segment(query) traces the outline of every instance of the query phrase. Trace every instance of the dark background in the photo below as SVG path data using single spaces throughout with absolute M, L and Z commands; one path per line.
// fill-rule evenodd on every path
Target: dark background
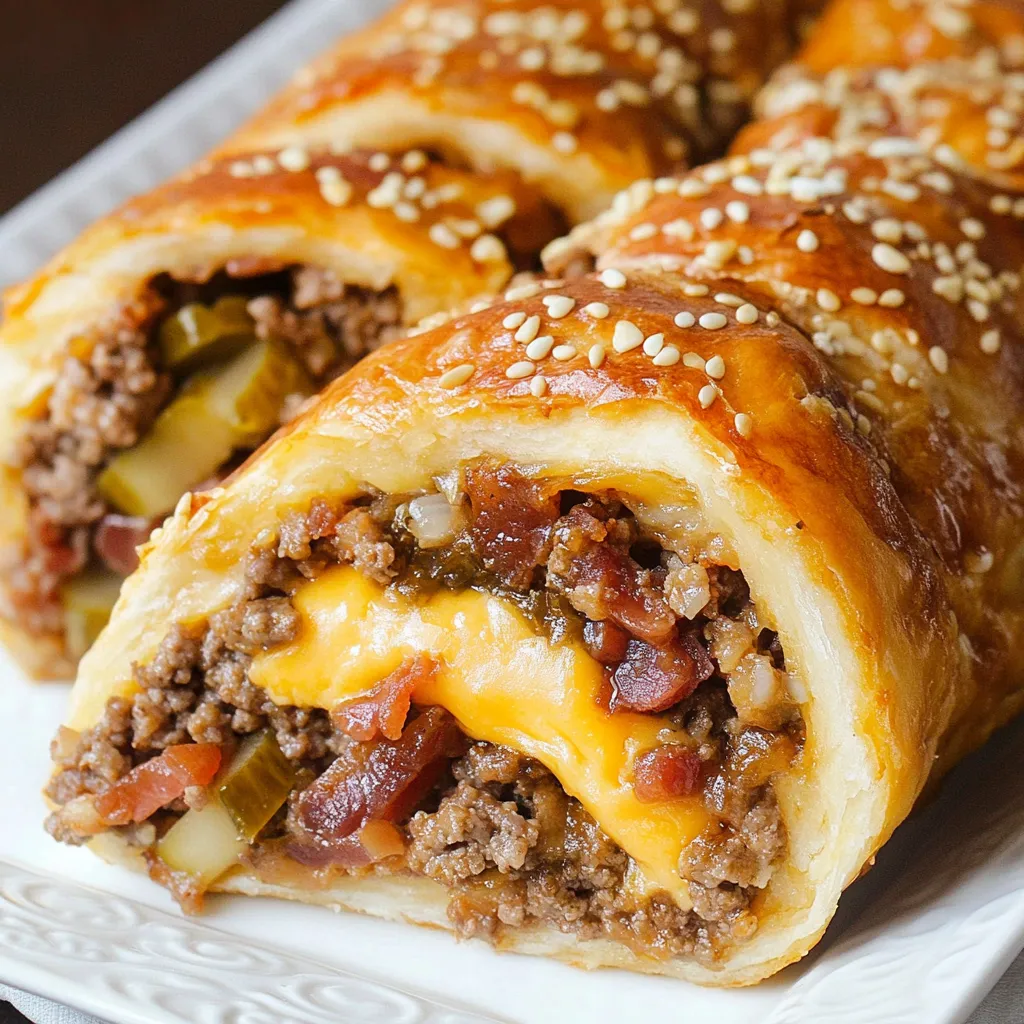
M 4 158 L 0 176 L 0 214 L 57 174 L 211 60 L 265 18 L 284 5 L 283 0 L 0 0 L 0 137 Z
M 5 158 L 0 174 L 0 214 L 7 210 L 139 114 L 285 4 L 283 0 L 0 0 L 0 140 Z M 25 1024 L 26 1020 L 6 1003 L 0 1003 L 0 1024 Z

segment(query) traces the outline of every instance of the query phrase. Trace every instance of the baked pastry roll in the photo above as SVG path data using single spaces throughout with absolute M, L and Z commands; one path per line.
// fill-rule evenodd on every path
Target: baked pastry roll
M 1024 636 L 1020 285 L 1024 240 L 989 211 L 991 187 L 905 150 L 815 140 L 788 152 L 733 157 L 677 179 L 633 187 L 599 223 L 549 252 L 554 271 L 596 254 L 596 271 L 516 289 L 491 306 L 385 348 L 356 366 L 220 487 L 186 499 L 145 549 L 104 633 L 82 663 L 67 724 L 55 743 L 52 834 L 142 866 L 192 908 L 205 890 L 277 895 L 484 935 L 501 948 L 724 985 L 755 983 L 804 955 L 823 933 L 844 887 L 864 870 L 927 784 L 1024 704 L 1019 648 Z
M 709 0 L 688 8 L 608 8 L 595 0 L 568 6 L 492 0 L 467 4 L 407 2 L 306 69 L 268 108 L 184 177 L 135 201 L 85 234 L 32 280 L 9 294 L 0 335 L 0 631 L 31 673 L 66 676 L 108 615 L 121 575 L 136 563 L 134 549 L 186 489 L 213 478 L 262 440 L 302 396 L 404 326 L 500 288 L 566 225 L 604 208 L 619 187 L 725 145 L 765 74 L 788 53 L 799 11 L 778 0 L 739 4 Z M 261 345 L 239 354 L 240 342 L 256 336 Z
M 122 578 L 138 563 L 133 549 L 174 506 L 182 492 L 222 475 L 288 417 L 305 397 L 365 353 L 422 318 L 500 287 L 556 233 L 561 218 L 536 192 L 508 173 L 479 174 L 449 168 L 414 150 L 391 155 L 365 150 L 343 155 L 295 148 L 207 161 L 183 177 L 133 201 L 86 232 L 31 281 L 7 294 L 6 319 L 0 330 L 0 432 L 4 478 L 0 506 L 0 545 L 4 567 L 2 632 L 27 667 L 39 675 L 66 676 L 105 619 Z

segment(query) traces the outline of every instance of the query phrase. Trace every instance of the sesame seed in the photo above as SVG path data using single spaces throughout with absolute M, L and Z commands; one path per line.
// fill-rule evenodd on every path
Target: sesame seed
M 775 327 L 780 323 L 781 319 L 780 315 L 775 310 L 770 310 L 766 315 L 766 324 L 770 327 Z
M 352 196 L 352 187 L 349 182 L 339 177 L 326 179 L 319 182 L 319 190 L 322 197 L 330 206 L 340 207 L 346 205 Z
M 588 360 L 591 367 L 595 369 L 599 368 L 604 361 L 606 353 L 605 347 L 598 342 L 590 347 L 588 354 Z
M 715 355 L 706 362 L 704 368 L 708 376 L 716 380 L 718 380 L 724 377 L 726 370 L 725 362 L 721 355 Z
M 404 201 L 400 201 L 393 206 L 392 211 L 397 218 L 402 221 L 408 223 L 414 223 L 420 219 L 420 213 L 417 207 L 411 203 Z
M 506 371 L 506 377 L 510 379 L 521 379 L 533 374 L 536 368 L 534 363 L 530 361 L 518 361 L 510 366 Z
M 556 360 L 562 361 L 566 361 L 571 359 L 577 355 L 577 349 L 572 345 L 565 344 L 556 346 L 551 353 Z
M 992 212 L 1001 215 L 1005 215 L 1011 212 L 1012 205 L 1011 196 L 1000 194 L 992 197 L 989 203 L 989 207 Z
M 735 223 L 743 224 L 749 222 L 750 212 L 749 205 L 745 202 L 738 200 L 732 200 L 726 204 L 725 209 L 726 216 Z
M 687 328 L 691 327 L 695 324 L 696 320 L 695 316 L 690 311 L 682 311 L 675 315 L 674 322 L 676 326 L 682 328 Z
M 615 268 L 608 268 L 601 273 L 600 278 L 602 284 L 606 287 L 612 289 L 623 289 L 628 281 L 622 271 Z
M 872 223 L 871 228 L 873 236 L 877 239 L 894 245 L 901 243 L 903 236 L 903 224 L 895 218 L 880 218 Z
M 522 311 L 516 311 L 507 315 L 502 322 L 504 328 L 512 330 L 521 326 L 526 319 L 526 313 Z
M 712 384 L 706 384 L 699 389 L 698 396 L 698 400 L 702 408 L 708 408 L 714 403 L 718 396 L 719 392 L 717 388 Z
M 872 259 L 880 268 L 890 273 L 899 274 L 905 274 L 909 272 L 911 265 L 910 260 L 901 252 L 888 243 L 878 242 L 872 247 Z
M 938 346 L 932 346 L 928 352 L 929 361 L 935 370 L 942 375 L 948 372 L 949 364 L 948 355 L 943 349 Z
M 703 256 L 706 262 L 715 267 L 722 267 L 729 261 L 736 252 L 737 244 L 733 239 L 709 241 L 704 247 Z
M 561 319 L 570 313 L 575 306 L 575 300 L 571 297 L 559 295 L 550 295 L 544 297 L 543 301 L 547 308 L 549 316 L 553 319 Z
M 960 223 L 960 228 L 969 239 L 975 240 L 979 240 L 985 237 L 986 231 L 985 225 L 979 220 L 975 218 L 965 218 Z
M 536 375 L 530 383 L 530 392 L 536 397 L 541 397 L 548 391 L 548 384 L 545 377 L 541 375 Z
M 991 570 L 994 564 L 994 556 L 992 552 L 984 548 L 980 548 L 979 550 L 975 551 L 966 552 L 964 556 L 964 566 L 967 571 L 974 574 L 983 574 Z
M 750 437 L 753 429 L 753 420 L 747 413 L 737 413 L 734 418 L 734 425 L 736 430 L 742 437 L 746 438 Z
M 807 253 L 815 252 L 819 246 L 819 240 L 816 234 L 809 229 L 803 229 L 798 235 L 796 241 L 797 248 L 801 251 Z
M 738 308 L 745 301 L 740 297 L 732 293 L 724 292 L 718 292 L 714 297 L 715 302 L 734 308 Z
M 695 232 L 692 224 L 687 220 L 683 218 L 678 218 L 664 224 L 661 229 L 663 234 L 670 237 L 677 237 L 681 238 L 685 241 L 690 241 L 693 237 Z
M 755 177 L 748 175 L 738 175 L 732 179 L 731 184 L 734 190 L 748 195 L 755 196 L 761 195 L 764 191 L 762 183 Z
M 705 363 L 705 359 L 696 352 L 688 351 L 682 356 L 682 360 L 685 366 L 694 369 L 699 369 L 703 370 Z
M 664 346 L 664 333 L 655 333 L 646 338 L 643 344 L 643 350 L 646 355 L 650 357 L 654 357 L 661 351 Z
M 745 303 L 736 310 L 736 318 L 739 323 L 746 325 L 750 325 L 756 323 L 759 317 L 759 311 L 752 303 Z
M 441 223 L 434 223 L 430 228 L 428 233 L 431 240 L 440 247 L 448 249 L 457 249 L 461 243 L 459 236 L 449 227 L 445 224 Z
M 615 325 L 612 342 L 614 350 L 619 353 L 627 352 L 641 345 L 644 340 L 644 334 L 635 324 L 627 320 L 620 320 Z
M 554 338 L 550 335 L 545 335 L 536 338 L 527 345 L 526 354 L 530 360 L 540 360 L 546 357 L 550 352 L 554 344 Z
M 578 139 L 572 134 L 565 131 L 557 131 L 552 138 L 552 145 L 555 150 L 566 155 L 576 152 L 578 145 Z
M 899 289 L 891 288 L 893 289 L 886 289 L 878 298 L 878 304 L 883 307 L 892 308 L 897 308 L 903 305 L 905 298 L 904 292 Z
M 856 426 L 859 433 L 865 436 L 871 433 L 871 424 L 867 417 L 862 413 L 858 413 L 856 419 Z
M 493 229 L 510 219 L 516 213 L 516 204 L 508 195 L 500 195 L 489 198 L 478 204 L 475 210 L 477 216 L 485 227 Z
M 680 358 L 680 352 L 674 345 L 666 345 L 653 358 L 654 365 L 661 367 L 666 367 L 676 364 Z
M 702 297 L 708 294 L 710 289 L 707 285 L 695 283 L 691 283 L 683 285 L 683 294 L 689 297 Z
M 841 307 L 841 301 L 837 294 L 826 288 L 818 288 L 816 295 L 817 305 L 822 309 L 829 312 L 833 312 L 838 311 Z
M 254 176 L 254 171 L 251 164 L 245 161 L 238 160 L 231 163 L 228 168 L 228 173 L 231 177 L 238 178 L 248 178 Z
M 535 314 L 527 318 L 516 331 L 513 338 L 518 342 L 523 343 L 528 343 L 534 340 L 537 336 L 539 332 L 540 322 L 540 316 Z
M 982 333 L 979 343 L 981 350 L 987 354 L 994 354 L 999 351 L 1001 344 L 1000 331 L 993 329 Z
M 427 158 L 425 153 L 420 150 L 410 150 L 401 158 L 401 167 L 406 173 L 413 174 L 425 167 L 427 163 Z
M 710 186 L 706 183 L 696 178 L 688 178 L 681 182 L 677 190 L 679 196 L 683 198 L 698 198 L 707 195 L 710 191 Z
M 483 234 L 474 240 L 470 249 L 471 258 L 477 262 L 498 262 L 505 258 L 506 250 L 502 241 L 496 236 L 492 234 Z
M 378 172 L 386 171 L 390 165 L 390 158 L 388 154 L 381 152 L 372 154 L 368 161 L 368 165 L 369 169 Z
M 932 283 L 932 291 L 953 303 L 958 303 L 964 296 L 964 282 L 962 277 L 958 275 L 949 275 L 935 278 Z
M 252 166 L 255 173 L 259 175 L 267 175 L 272 174 L 276 170 L 274 162 L 270 157 L 265 154 L 259 154 L 252 159 Z
M 634 241 L 642 241 L 654 237 L 658 232 L 657 226 L 652 223 L 646 222 L 637 225 L 630 230 L 629 234 L 629 238 Z
M 710 330 L 716 330 L 726 326 L 727 322 L 727 318 L 724 314 L 716 312 L 709 312 L 704 314 L 699 318 L 698 322 L 701 327 Z
M 872 305 L 876 303 L 878 298 L 877 292 L 870 288 L 861 286 L 853 289 L 850 294 L 851 299 L 855 302 L 862 305 Z
M 310 165 L 310 157 L 308 152 L 303 148 L 296 146 L 289 146 L 280 151 L 277 158 L 280 165 L 286 170 L 293 172 L 300 172 L 306 170 Z
M 439 379 L 439 386 L 445 389 L 452 389 L 466 382 L 473 373 L 475 369 L 474 365 L 470 363 L 464 363 L 447 370 Z
M 699 219 L 702 227 L 708 230 L 714 230 L 722 224 L 724 219 L 724 214 L 719 208 L 711 207 L 703 210 L 700 214 Z
M 603 319 L 607 317 L 610 311 L 608 305 L 602 302 L 592 302 L 585 305 L 581 311 L 597 319 Z

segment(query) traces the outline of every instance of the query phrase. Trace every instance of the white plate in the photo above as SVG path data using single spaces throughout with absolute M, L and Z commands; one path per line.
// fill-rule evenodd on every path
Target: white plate
M 47 746 L 67 699 L 64 685 L 31 686 L 0 654 L 0 809 L 0 981 L 67 1003 L 117 1024 L 334 1024 L 453 1024 L 470 1021 L 615 1023 L 714 1019 L 715 1024 L 953 1024 L 963 1021 L 1024 944 L 1024 725 L 1004 733 L 950 777 L 938 800 L 898 831 L 871 873 L 847 893 L 834 926 L 808 960 L 753 990 L 718 991 L 609 971 L 587 974 L 556 964 L 492 951 L 481 943 L 457 944 L 447 935 L 275 901 L 219 898 L 200 921 L 182 918 L 166 893 L 144 879 L 110 868 L 86 852 L 53 844 L 43 832 L 40 791 L 48 772 Z M 298 0 L 192 81 L 0 221 L 0 284 L 24 276 L 97 215 L 190 162 L 265 99 L 295 69 L 332 38 L 387 5 L 385 0 Z

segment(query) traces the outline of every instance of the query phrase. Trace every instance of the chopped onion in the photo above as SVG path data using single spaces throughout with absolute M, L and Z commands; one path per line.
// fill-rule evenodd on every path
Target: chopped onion
M 460 517 L 458 509 L 452 505 L 444 494 L 437 493 L 420 496 L 409 503 L 407 527 L 423 548 L 430 548 L 442 546 L 455 538 Z
M 726 673 L 733 672 L 747 653 L 754 649 L 755 634 L 746 624 L 723 616 L 712 621 L 706 628 L 706 634 L 710 642 L 710 653 L 717 663 L 721 672 Z
M 445 497 L 451 505 L 456 506 L 460 505 L 463 497 L 464 487 L 464 478 L 461 469 L 455 468 L 445 474 L 434 477 L 434 482 L 438 489 Z

